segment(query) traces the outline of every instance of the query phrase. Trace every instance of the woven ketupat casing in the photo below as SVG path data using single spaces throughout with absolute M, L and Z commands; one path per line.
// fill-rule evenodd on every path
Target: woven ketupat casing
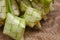
M 26 24 L 31 27 L 33 28 L 36 24 L 36 23 L 42 19 L 41 14 L 41 12 L 33 8 L 29 7 L 28 7 L 24 15 L 25 21 L 26 19 Z
M 17 4 L 15 0 L 11 0 L 11 4 L 12 12 L 15 12 L 13 14 L 17 16 L 21 15 L 20 14 L 20 12 L 18 11 L 20 11 Z
M 4 21 L 6 17 L 6 1 L 4 0 L 0 0 L 0 25 L 1 27 L 4 23 Z
M 6 13 L 6 7 L 5 0 L 1 0 L 0 3 L 0 17 L 1 19 L 5 19 Z
M 7 15 L 7 19 L 6 20 L 4 29 L 3 33 L 13 38 L 13 39 L 20 40 L 21 40 L 24 35 L 25 27 L 25 20 L 21 18 L 19 18 L 9 13 Z

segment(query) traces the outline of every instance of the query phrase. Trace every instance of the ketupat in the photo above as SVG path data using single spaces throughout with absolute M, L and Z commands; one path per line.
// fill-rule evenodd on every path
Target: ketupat
M 26 11 L 27 7 L 31 6 L 29 2 L 29 0 L 15 0 L 17 3 L 19 7 L 20 13 L 19 17 L 20 16 L 21 17 L 24 13 Z
M 45 20 L 47 19 L 46 15 L 50 12 L 48 11 L 52 11 L 50 10 L 52 7 L 52 3 L 51 5 L 52 1 L 53 0 L 40 0 L 41 8 L 41 9 L 43 13 L 42 18 L 43 16 L 44 21 Z
M 17 1 L 19 1 L 19 4 L 21 4 L 19 5 L 20 8 L 18 9 L 18 6 L 16 2 L 16 0 L 6 0 L 6 5 L 5 5 L 5 0 L 0 0 L 0 3 L 1 5 L 0 5 L 0 24 L 3 24 L 5 18 L 6 18 L 5 27 L 4 27 L 4 31 L 3 32 L 4 34 L 9 35 L 11 37 L 17 40 L 24 40 L 23 34 L 24 35 L 24 31 L 25 31 L 25 20 L 27 25 L 32 28 L 36 25 L 36 28 L 40 29 L 41 28 L 41 25 L 39 21 L 43 18 L 46 19 L 46 16 L 50 10 L 51 11 L 51 9 L 53 9 L 53 7 L 52 7 L 52 0 L 17 0 Z M 23 17 L 25 19 L 19 18 L 19 17 L 16 17 L 20 15 L 20 12 L 19 11 L 22 11 L 23 12 L 24 10 L 25 13 Z M 6 18 L 6 14 L 7 14 L 7 18 Z M 3 3 L 2 1 L 4 1 Z M 14 15 L 16 15 L 15 17 Z M 1 3 L 2 2 L 2 4 Z M 8 9 L 6 10 L 6 9 Z M 19 10 L 19 9 L 21 9 Z M 33 4 L 33 5 L 32 5 Z M 3 6 L 2 5 L 3 5 Z M 4 5 L 5 5 L 5 6 Z
M 8 4 L 6 5 L 8 5 L 7 9 L 9 6 L 10 10 L 10 13 L 12 10 L 13 14 L 14 15 L 19 16 L 20 14 L 18 7 L 18 6 L 15 0 L 6 0 Z
M 41 16 L 42 13 L 41 13 L 41 11 L 39 12 L 40 11 L 34 8 L 32 8 L 31 5 L 26 5 L 23 1 L 21 1 L 21 7 L 23 11 L 25 11 L 25 13 L 24 13 L 24 17 L 26 21 L 26 23 L 29 27 L 33 28 L 36 25 L 36 28 L 39 29 L 41 28 L 41 25 L 39 21 L 43 18 Z M 33 14 L 37 14 L 37 16 Z M 31 19 L 28 19 L 28 18 L 31 18 Z M 28 16 L 25 16 L 28 15 Z M 28 20 L 28 23 L 27 20 Z M 30 23 L 31 20 L 31 23 Z M 37 12 L 35 13 L 35 12 Z M 29 16 L 31 16 L 29 17 Z M 40 18 L 38 19 L 38 18 Z M 34 21 L 34 20 L 36 20 Z M 33 12 L 33 13 L 32 13 Z M 31 14 L 31 15 L 30 15 Z M 35 18 L 34 17 L 35 17 Z M 27 19 L 26 18 L 27 18 Z M 33 22 L 32 21 L 33 21 Z
M 20 15 L 19 8 L 15 0 L 11 0 L 12 6 L 11 4 L 12 8 L 13 11 L 15 16 L 16 15 L 19 16 Z
M 41 8 L 40 1 L 38 0 L 34 0 L 30 1 L 31 6 L 36 9 L 41 10 Z
M 11 11 L 15 12 L 12 14 L 19 16 L 20 13 L 19 12 L 16 2 L 13 0 L 12 1 L 11 3 L 11 0 L 0 0 L 0 25 L 1 27 L 4 23 L 6 17 L 6 13 L 11 10 Z M 9 6 L 10 10 L 8 8 Z M 12 5 L 11 6 L 11 4 L 12 4 Z M 8 7 L 7 8 L 7 6 L 8 6 Z M 7 9 L 9 10 L 6 10 Z
M 22 5 L 23 5 L 23 8 L 26 13 L 28 11 L 28 14 L 31 15 L 29 13 L 33 14 L 33 13 L 31 13 L 32 10 L 35 9 L 41 12 L 41 13 L 39 14 L 41 16 L 41 19 L 43 18 L 45 20 L 47 19 L 47 16 L 46 15 L 47 15 L 47 13 L 50 11 L 50 7 L 52 7 L 52 5 L 50 5 L 52 3 L 52 0 L 49 1 L 49 0 L 45 0 L 43 1 L 43 0 L 40 1 L 40 6 L 38 5 L 37 6 L 39 6 L 40 9 L 38 9 L 38 7 L 35 8 L 35 7 L 33 8 L 31 6 L 28 6 L 26 4 L 24 4 L 24 2 L 21 2 Z M 34 25 L 38 24 L 37 25 L 40 24 L 37 21 L 36 23 L 32 23 L 32 20 L 31 23 L 29 22 L 30 21 L 30 19 L 28 19 L 28 18 L 32 18 L 33 19 L 33 17 L 29 17 L 29 16 L 27 16 L 27 19 L 25 19 L 26 20 L 26 23 L 28 26 L 30 26 L 30 27 L 34 27 Z M 28 11 L 29 8 L 28 7 L 31 7 L 32 9 L 30 9 L 31 11 L 30 12 Z M 33 3 L 33 1 L 31 1 Z M 38 12 L 36 12 L 37 14 Z M 25 15 L 27 15 L 27 13 Z M 26 16 L 24 16 L 25 18 Z M 29 21 L 27 22 L 27 20 Z M 35 11 L 32 11 L 35 12 Z M 28 10 L 26 11 L 26 10 Z M 35 0 L 36 1 L 36 0 Z M 38 4 L 39 4 L 39 3 Z M 24 5 L 23 5 L 24 4 Z M 38 26 L 37 27 L 38 27 Z M 40 28 L 39 29 L 40 29 Z
M 20 4 L 21 6 L 21 11 L 24 12 L 25 12 L 28 7 L 31 7 L 31 5 L 28 0 L 22 0 Z
M 25 26 L 25 20 L 21 18 L 17 17 L 10 13 L 8 13 L 7 16 L 4 28 L 3 33 L 11 37 L 16 40 L 23 40 L 24 36 Z
M 6 20 L 4 28 L 3 33 L 11 37 L 16 40 L 24 40 L 24 36 L 25 26 L 25 20 L 14 15 L 12 9 L 11 11 L 10 1 L 8 0 L 6 0 L 6 4 L 7 10 L 6 8 L 7 13 Z
M 1 27 L 4 23 L 4 21 L 6 17 L 6 1 L 4 0 L 0 0 L 0 25 Z
M 50 12 L 48 11 L 53 11 L 54 10 L 53 5 L 54 0 L 32 0 L 31 2 L 30 0 L 32 7 L 33 5 L 33 8 L 37 9 L 41 11 L 42 11 L 42 16 L 45 21 L 47 18 L 47 16 L 46 15 Z
M 42 19 L 41 14 L 43 13 L 40 11 L 36 9 L 31 7 L 31 6 L 27 6 L 26 4 L 24 4 L 24 2 L 21 1 L 21 4 L 23 8 L 22 8 L 26 12 L 24 13 L 24 17 L 26 21 L 26 23 L 29 27 L 33 28 L 36 25 L 37 27 L 35 28 L 40 29 L 41 28 L 41 25 L 39 21 Z M 40 20 L 37 20 L 38 17 Z M 33 14 L 37 14 L 37 16 Z M 25 15 L 28 15 L 28 16 L 25 16 Z M 31 18 L 31 19 L 28 19 L 28 18 Z M 27 20 L 28 20 L 28 23 Z M 30 23 L 31 20 L 31 23 Z M 34 12 L 32 13 L 32 12 Z M 30 14 L 32 14 L 30 15 Z M 31 16 L 29 17 L 29 16 Z M 34 21 L 34 20 L 36 20 Z M 32 16 L 31 15 L 32 15 Z M 40 18 L 39 17 L 40 17 Z M 26 18 L 27 18 L 27 19 Z M 33 21 L 33 22 L 32 21 Z
M 41 12 L 36 9 L 29 7 L 28 7 L 24 15 L 24 19 L 25 19 L 27 25 L 32 28 L 42 19 L 41 14 Z M 41 27 L 41 23 L 40 26 L 38 24 L 37 28 L 40 29 Z
M 6 1 L 5 0 L 1 0 L 0 3 L 0 18 L 5 19 L 6 13 Z
M 44 8 L 44 12 L 47 14 L 50 10 L 51 5 L 52 7 L 52 0 L 40 0 L 40 3 L 43 10 Z
M 25 3 L 21 1 L 21 11 L 24 12 L 26 11 L 27 7 Z

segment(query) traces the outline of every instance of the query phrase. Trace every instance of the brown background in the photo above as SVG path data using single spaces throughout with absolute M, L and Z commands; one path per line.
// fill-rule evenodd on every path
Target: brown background
M 52 12 L 51 12 L 47 15 L 48 17 L 47 21 L 46 21 L 42 23 L 42 27 L 40 31 L 32 29 L 26 29 L 25 36 L 25 40 L 60 40 L 60 0 L 55 0 L 54 3 L 55 1 L 54 5 L 54 9 L 56 9 Z M 9 37 L 3 34 L 1 30 L 3 29 L 1 27 L 0 30 L 0 40 L 14 40 Z

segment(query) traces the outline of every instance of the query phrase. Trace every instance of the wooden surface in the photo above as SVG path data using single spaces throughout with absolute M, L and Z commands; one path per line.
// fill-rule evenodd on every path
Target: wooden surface
M 26 29 L 25 34 L 25 40 L 60 40 L 60 0 L 55 0 L 54 7 L 55 10 L 54 11 L 49 13 L 48 18 L 48 20 L 47 21 L 42 23 L 42 27 L 40 31 L 30 29 Z M 14 40 L 9 37 L 3 34 L 1 30 L 2 30 L 0 27 L 0 40 Z

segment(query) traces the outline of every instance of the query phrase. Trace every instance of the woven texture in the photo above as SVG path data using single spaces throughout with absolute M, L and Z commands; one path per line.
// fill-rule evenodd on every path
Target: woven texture
M 39 31 L 32 29 L 28 29 L 27 27 L 25 34 L 25 40 L 60 40 L 60 0 L 55 0 L 54 3 L 55 1 L 54 5 L 54 9 L 56 9 L 52 12 L 51 12 L 47 15 L 48 17 L 47 21 L 46 21 L 42 23 L 42 27 L 40 31 Z M 9 37 L 3 34 L 2 35 L 2 31 L 0 31 L 0 40 L 14 40 Z M 0 28 L 0 30 L 1 30 L 1 29 Z
M 60 40 L 60 0 L 55 0 L 54 3 L 55 1 L 54 6 L 54 11 L 49 13 L 47 16 L 48 16 L 48 20 L 43 23 L 42 22 L 42 26 L 41 31 L 31 30 L 31 29 L 28 31 L 26 31 L 25 36 L 25 40 Z

